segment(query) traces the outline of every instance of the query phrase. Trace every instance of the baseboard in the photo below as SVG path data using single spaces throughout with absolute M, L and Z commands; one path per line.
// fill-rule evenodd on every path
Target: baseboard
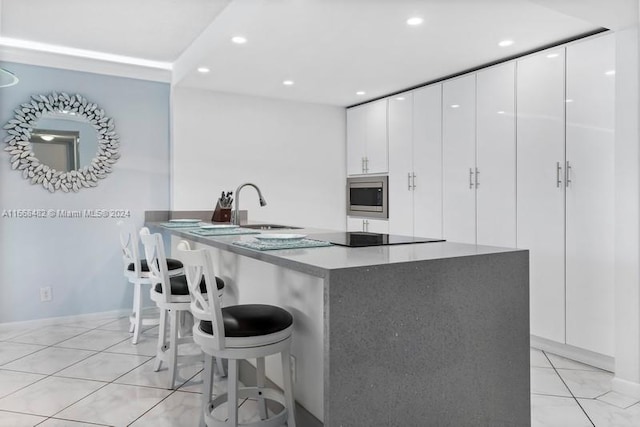
M 560 343 L 533 335 L 530 335 L 530 346 L 560 356 L 602 369 L 613 373 L 615 369 L 615 360 L 613 357 L 590 351 L 566 344 Z
M 120 309 L 111 311 L 66 316 L 46 318 L 22 321 L 0 323 L 0 327 L 23 327 L 27 328 L 32 327 L 41 327 L 81 321 L 85 321 L 96 320 L 105 317 L 112 317 L 110 316 L 119 317 L 129 315 L 131 309 Z
M 617 392 L 625 395 L 640 399 L 640 384 L 638 383 L 632 382 L 615 377 L 614 377 L 611 383 L 612 389 Z
M 296 425 L 306 427 L 322 427 L 325 425 L 296 401 Z M 239 380 L 246 386 L 256 386 L 256 369 L 252 364 L 245 360 L 241 360 L 239 364 Z M 268 387 L 277 389 L 283 391 L 277 385 L 267 378 L 266 381 Z M 275 407 L 276 403 L 274 403 L 274 408 L 268 407 L 274 412 L 279 410 L 279 408 Z

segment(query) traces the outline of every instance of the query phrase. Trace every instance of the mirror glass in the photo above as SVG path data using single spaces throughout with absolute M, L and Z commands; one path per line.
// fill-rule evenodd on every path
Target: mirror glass
M 59 171 L 70 171 L 88 166 L 96 155 L 98 150 L 98 141 L 95 130 L 91 124 L 83 118 L 74 114 L 68 113 L 46 112 L 34 124 L 30 140 L 34 154 L 42 162 Z

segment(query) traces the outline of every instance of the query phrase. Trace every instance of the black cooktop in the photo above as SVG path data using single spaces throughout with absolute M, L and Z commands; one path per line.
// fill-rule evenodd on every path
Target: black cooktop
M 340 233 L 330 233 L 314 234 L 309 237 L 315 240 L 327 241 L 337 245 L 351 247 L 361 247 L 418 243 L 441 242 L 446 241 L 442 239 L 427 238 L 407 236 L 362 232 L 342 232 Z

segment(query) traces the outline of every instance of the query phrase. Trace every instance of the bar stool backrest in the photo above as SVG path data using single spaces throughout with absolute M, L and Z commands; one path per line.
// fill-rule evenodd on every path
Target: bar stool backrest
M 215 273 L 210 251 L 203 249 L 191 249 L 188 242 L 183 240 L 178 244 L 177 248 L 180 253 L 180 258 L 183 263 L 189 289 L 191 299 L 190 310 L 194 317 L 200 321 L 207 321 L 211 322 L 214 339 L 214 343 L 220 351 L 225 349 L 225 343 L 224 326 L 220 298 L 213 297 L 219 293 L 216 284 Z M 207 296 L 213 296 L 208 298 L 201 292 L 200 285 L 202 277 L 204 277 L 206 284 Z
M 133 273 L 136 278 L 143 278 L 141 267 L 141 260 L 140 256 L 138 235 L 132 222 L 122 221 L 118 223 L 120 230 L 120 241 L 125 275 L 131 275 L 131 270 L 128 270 L 129 265 L 133 264 L 134 268 Z
M 152 281 L 161 285 L 162 289 L 163 300 L 166 304 L 172 302 L 171 288 L 163 240 L 160 233 L 150 234 L 148 227 L 143 227 L 140 232 L 140 238 L 144 246 L 145 256 L 149 269 L 149 276 Z

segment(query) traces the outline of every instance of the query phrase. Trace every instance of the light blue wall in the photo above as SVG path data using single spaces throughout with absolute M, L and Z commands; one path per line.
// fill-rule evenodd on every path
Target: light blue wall
M 45 94 L 54 91 L 80 94 L 99 105 L 114 120 L 121 144 L 121 156 L 110 174 L 94 188 L 84 188 L 78 193 L 49 192 L 39 185 L 32 185 L 18 172 L 10 169 L 9 154 L 4 150 L 0 156 L 0 211 L 22 209 L 58 209 L 71 210 L 94 209 L 128 209 L 138 223 L 142 223 L 144 210 L 169 209 L 169 99 L 170 89 L 168 84 L 5 62 L 0 62 L 0 66 L 10 70 L 21 79 L 18 85 L 0 89 L 0 128 L 13 116 L 13 110 L 33 94 Z M 123 277 L 116 219 L 69 218 L 23 219 L 0 217 L 0 323 L 114 310 L 131 307 L 131 288 Z M 41 286 L 52 286 L 54 300 L 44 303 L 39 301 Z M 2 142 L 7 134 L 5 130 L 0 129 Z

